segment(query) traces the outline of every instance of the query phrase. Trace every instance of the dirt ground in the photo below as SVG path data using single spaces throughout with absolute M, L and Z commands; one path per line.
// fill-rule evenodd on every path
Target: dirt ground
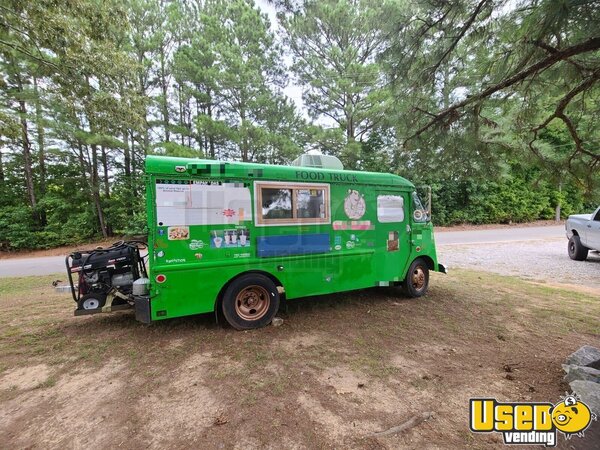
M 385 449 L 408 448 L 504 448 L 499 434 L 472 434 L 468 427 L 468 400 L 472 397 L 494 397 L 506 401 L 558 401 L 568 388 L 562 380 L 561 364 L 566 356 L 584 344 L 600 346 L 600 292 L 576 292 L 499 275 L 456 270 L 448 276 L 433 274 L 430 293 L 422 299 L 406 299 L 395 290 L 378 288 L 290 302 L 282 326 L 241 333 L 215 324 L 211 315 L 169 320 L 146 326 L 135 321 L 131 312 L 73 318 L 73 303 L 67 295 L 54 293 L 50 285 L 53 277 L 7 278 L 0 285 L 0 448 L 196 448 Z M 399 435 L 373 438 L 370 434 L 393 427 L 427 411 L 434 417 Z M 575 437 L 570 442 L 586 446 L 593 442 Z M 567 449 L 563 436 L 558 435 L 560 446 Z

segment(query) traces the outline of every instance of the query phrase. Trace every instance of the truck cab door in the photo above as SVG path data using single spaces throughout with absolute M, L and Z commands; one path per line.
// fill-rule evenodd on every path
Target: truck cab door
M 416 253 L 424 255 L 435 255 L 435 245 L 433 231 L 433 226 L 431 222 L 430 211 L 430 201 L 429 199 L 427 209 L 423 204 L 419 196 L 415 190 L 411 195 L 411 203 L 410 214 L 412 214 L 411 227 L 411 243 Z
M 379 281 L 401 281 L 401 276 L 404 272 L 411 252 L 410 244 L 409 213 L 410 200 L 406 192 L 378 191 L 376 200 L 377 208 L 376 241 L 377 253 L 382 256 L 377 258 L 378 262 L 377 272 Z
M 587 226 L 585 230 L 586 235 L 584 244 L 585 246 L 595 250 L 600 250 L 600 207 L 592 216 L 592 218 L 588 221 Z

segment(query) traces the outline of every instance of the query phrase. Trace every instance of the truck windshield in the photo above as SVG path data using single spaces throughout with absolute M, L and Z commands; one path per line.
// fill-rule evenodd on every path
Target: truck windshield
M 412 193 L 413 205 L 413 218 L 415 222 L 426 222 L 429 220 L 428 213 L 427 209 L 423 205 L 416 191 Z

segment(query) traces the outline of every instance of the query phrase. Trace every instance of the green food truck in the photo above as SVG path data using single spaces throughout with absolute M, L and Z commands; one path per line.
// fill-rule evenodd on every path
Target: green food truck
M 147 322 L 207 312 L 219 312 L 235 329 L 250 329 L 270 324 L 283 300 L 377 286 L 402 285 L 409 296 L 420 297 L 427 291 L 430 271 L 446 272 L 437 259 L 430 212 L 424 208 L 412 183 L 397 175 L 334 169 L 294 165 L 283 166 L 157 156 L 148 156 L 146 160 L 148 239 L 148 272 L 137 243 L 120 242 L 108 249 L 73 253 L 66 259 L 78 315 L 110 311 L 134 306 L 137 320 Z M 77 273 L 79 281 L 74 285 L 72 273 Z

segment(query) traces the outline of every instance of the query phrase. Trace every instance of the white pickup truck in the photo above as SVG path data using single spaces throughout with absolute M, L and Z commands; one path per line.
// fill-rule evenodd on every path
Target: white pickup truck
M 586 259 L 590 250 L 600 251 L 600 207 L 592 214 L 570 215 L 565 224 L 568 240 L 568 253 L 571 259 L 581 261 Z

